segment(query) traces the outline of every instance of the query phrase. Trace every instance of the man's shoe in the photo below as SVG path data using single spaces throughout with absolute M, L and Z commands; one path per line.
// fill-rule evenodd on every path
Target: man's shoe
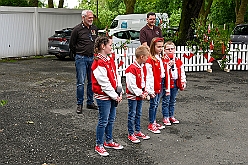
M 134 134 L 135 136 L 139 138 L 141 138 L 145 140 L 150 139 L 150 136 L 146 135 L 140 131 L 141 132 L 135 133 Z
M 164 125 L 169 126 L 171 125 L 169 118 L 166 118 L 166 116 L 163 120 Z
M 148 125 L 148 130 L 154 133 L 155 134 L 160 134 L 161 132 L 156 126 L 155 124 L 151 123 Z
M 103 146 L 95 146 L 95 151 L 102 156 L 108 156 L 109 154 L 105 149 Z
M 123 146 L 119 144 L 114 142 L 108 143 L 104 142 L 104 147 L 107 148 L 111 148 L 119 150 L 119 149 L 123 149 Z
M 179 120 L 175 119 L 177 118 L 171 117 L 169 118 L 170 122 L 172 122 L 174 124 L 178 124 L 179 122 Z
M 76 113 L 78 114 L 82 114 L 82 107 L 84 106 L 80 105 L 77 105 L 77 108 Z
M 93 103 L 91 104 L 87 104 L 86 108 L 87 107 L 89 109 L 93 109 L 98 110 L 98 106 L 97 106 Z
M 134 143 L 140 143 L 140 141 L 134 134 L 132 135 L 128 135 L 128 140 L 129 140 Z

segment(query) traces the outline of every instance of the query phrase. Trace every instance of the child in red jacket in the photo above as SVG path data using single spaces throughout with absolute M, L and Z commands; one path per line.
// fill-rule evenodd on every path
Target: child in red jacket
M 146 87 L 148 92 L 151 96 L 150 102 L 149 113 L 149 121 L 148 130 L 149 130 L 154 133 L 160 133 L 160 129 L 162 129 L 166 127 L 162 125 L 161 125 L 156 122 L 156 115 L 159 104 L 160 99 L 163 93 L 163 91 L 167 91 L 165 95 L 169 95 L 169 90 L 168 85 L 166 89 L 166 84 L 168 84 L 168 71 L 166 70 L 165 69 L 163 61 L 163 53 L 162 53 L 164 41 L 163 38 L 154 37 L 152 41 L 150 47 L 150 52 L 151 54 L 146 62 L 147 75 L 146 78 Z
M 103 36 L 96 39 L 94 47 L 96 55 L 95 54 L 95 59 L 92 65 L 92 88 L 99 110 L 98 120 L 98 124 L 96 130 L 96 142 L 95 151 L 102 156 L 107 156 L 110 154 L 104 148 L 123 149 L 123 146 L 113 141 L 112 132 L 116 114 L 116 102 L 120 102 L 123 97 L 116 92 L 117 86 L 122 88 L 120 76 L 117 75 L 115 63 L 114 60 L 107 54 L 111 54 L 112 46 L 112 41 L 109 37 Z M 103 139 L 105 134 L 105 140 Z
M 147 46 L 140 46 L 136 49 L 135 53 L 136 59 L 125 71 L 126 75 L 126 91 L 128 102 L 129 109 L 128 118 L 128 138 L 131 142 L 135 143 L 139 143 L 141 141 L 137 138 L 147 139 L 151 138 L 150 137 L 141 132 L 140 121 L 140 120 L 142 113 L 142 107 L 143 99 L 147 99 L 146 98 L 148 94 L 146 91 L 145 86 L 145 77 L 146 71 L 144 65 L 147 59 L 150 54 L 149 49 Z
M 186 85 L 186 76 L 184 68 L 183 63 L 179 58 L 175 57 L 175 45 L 173 42 L 169 41 L 164 44 L 164 49 L 165 55 L 164 57 L 167 64 L 169 70 L 170 80 L 170 94 L 167 100 L 167 102 L 168 106 L 166 108 L 163 113 L 163 118 L 164 116 L 163 123 L 166 125 L 171 125 L 171 123 L 172 123 L 176 124 L 180 122 L 174 116 L 174 112 L 175 108 L 176 98 L 178 91 L 178 89 L 183 90 L 185 89 Z

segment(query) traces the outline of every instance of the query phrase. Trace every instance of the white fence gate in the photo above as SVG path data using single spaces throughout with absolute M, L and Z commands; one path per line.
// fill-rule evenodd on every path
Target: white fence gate
M 204 54 L 200 52 L 197 54 L 193 54 L 191 50 L 186 46 L 177 46 L 175 54 L 179 58 L 183 61 L 185 70 L 186 72 L 199 71 L 207 71 L 207 70 L 212 68 L 212 62 L 210 62 L 210 57 L 211 59 L 210 53 L 203 55 Z M 230 48 L 229 53 L 231 55 L 226 57 L 231 60 L 230 61 L 227 65 L 227 69 L 234 70 L 248 70 L 248 45 L 244 44 L 230 44 Z M 118 71 L 119 71 L 121 76 L 125 76 L 125 71 L 128 66 L 135 60 L 135 48 L 128 48 L 127 50 L 121 49 L 115 49 L 115 56 L 117 67 L 119 64 Z

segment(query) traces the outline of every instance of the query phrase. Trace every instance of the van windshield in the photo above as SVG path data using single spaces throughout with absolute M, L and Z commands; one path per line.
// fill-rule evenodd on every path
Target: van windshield
M 110 26 L 110 29 L 116 28 L 118 25 L 118 20 L 113 20 L 113 21 Z

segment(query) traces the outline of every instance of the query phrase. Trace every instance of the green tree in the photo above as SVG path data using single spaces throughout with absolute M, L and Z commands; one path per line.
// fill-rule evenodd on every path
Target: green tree
M 111 11 L 111 12 L 121 14 L 125 14 L 126 12 L 125 5 L 123 0 L 105 0 L 105 3 L 103 0 L 101 3 L 106 5 L 104 7 Z
M 104 29 L 106 27 L 110 27 L 110 25 L 112 21 L 119 13 L 117 11 L 113 11 L 109 10 L 108 3 L 105 1 L 101 1 L 99 5 L 98 3 L 98 20 L 93 23 L 100 29 Z M 90 4 L 87 0 L 83 0 L 79 5 L 78 9 L 89 9 L 93 11 L 96 16 L 96 10 L 97 6 L 96 5 L 96 1 L 90 1 Z M 123 12 L 122 14 L 124 14 Z
M 211 20 L 213 24 L 222 25 L 229 23 L 234 23 L 235 21 L 235 2 L 232 0 L 214 0 L 210 10 L 209 19 Z
M 244 22 L 245 13 L 247 12 L 248 0 L 235 0 L 236 5 L 235 9 L 236 17 L 236 21 L 235 23 L 236 25 L 239 24 L 245 23 Z
M 191 23 L 192 25 L 194 19 L 198 18 L 199 14 L 203 1 L 204 0 L 184 0 L 182 4 L 182 11 L 180 23 L 179 28 L 178 36 L 177 45 L 186 45 L 186 41 L 192 40 L 193 38 L 193 30 L 191 26 Z
M 59 0 L 59 3 L 58 8 L 63 8 L 64 4 L 64 0 Z
M 126 14 L 133 14 L 134 13 L 134 9 L 136 1 L 137 0 L 124 0 L 124 3 L 126 7 Z
M 28 1 L 26 0 L 10 0 L 12 1 L 8 0 L 0 0 L 0 6 L 15 6 L 24 7 L 28 7 L 29 5 Z
M 210 12 L 210 9 L 212 5 L 213 1 L 214 0 L 203 0 L 203 1 L 199 15 L 198 19 L 199 18 L 202 18 L 203 20 L 203 25 L 206 25 L 207 18 Z
M 39 5 L 39 1 L 37 0 L 29 0 L 29 5 L 34 7 L 38 7 Z
M 134 13 L 141 14 L 150 12 L 154 12 L 157 11 L 154 7 L 156 4 L 157 2 L 158 4 L 159 0 L 137 0 L 136 5 L 135 3 Z
M 178 13 L 176 12 L 182 8 L 182 0 L 157 0 L 157 1 L 154 6 L 155 6 L 155 10 L 160 13 L 167 13 L 168 15 L 172 15 L 174 13 Z
M 54 5 L 53 0 L 48 0 L 48 8 L 54 8 Z

